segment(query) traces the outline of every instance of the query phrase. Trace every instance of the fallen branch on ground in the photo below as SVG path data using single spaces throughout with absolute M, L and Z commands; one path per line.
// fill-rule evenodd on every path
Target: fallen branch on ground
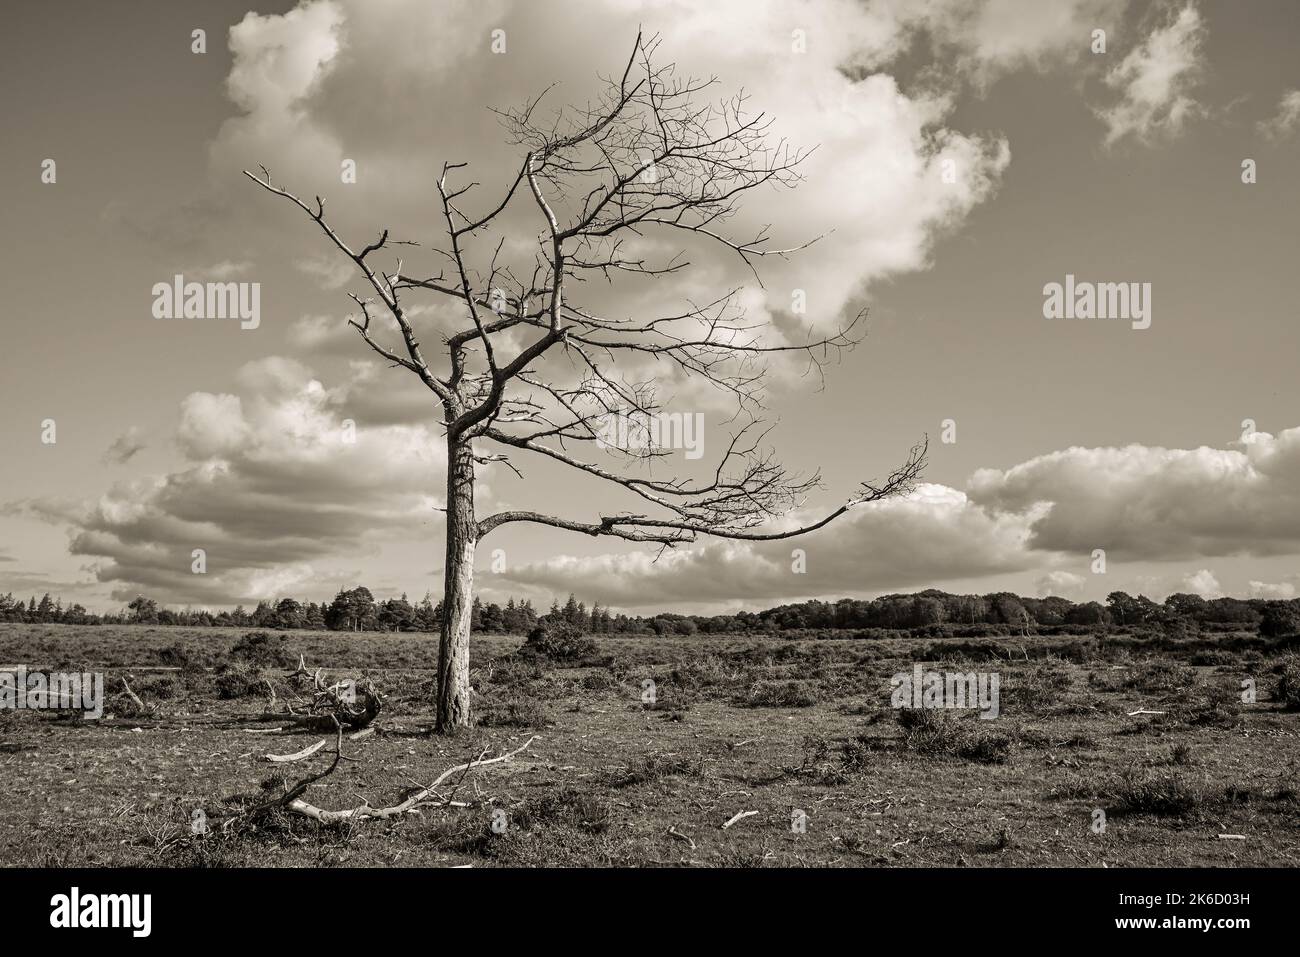
M 339 810 L 324 809 L 302 799 L 310 786 L 329 776 L 346 757 L 343 753 L 343 724 L 334 718 L 336 736 L 332 762 L 325 769 L 303 779 L 290 787 L 279 797 L 246 810 L 223 822 L 222 831 L 227 831 L 241 821 L 250 821 L 279 808 L 305 816 L 326 824 L 333 824 L 348 820 L 385 819 L 396 817 L 412 811 L 423 804 L 432 796 L 437 798 L 441 806 L 464 806 L 459 802 L 453 801 L 456 791 L 472 769 L 508 761 L 529 747 L 536 737 L 532 736 L 516 749 L 493 758 L 485 758 L 486 750 L 474 759 L 446 770 L 427 786 L 418 789 L 399 803 L 388 807 L 376 808 L 366 803 L 356 807 Z M 459 772 L 460 776 L 447 798 L 437 794 L 437 789 Z M 286 756 L 280 760 L 296 760 L 300 757 L 309 757 L 322 747 L 324 741 L 298 754 Z
M 267 760 L 278 763 L 285 763 L 303 760 L 311 756 L 321 749 L 327 743 L 325 739 L 322 739 L 315 744 L 310 746 L 298 752 L 286 755 L 269 754 L 265 755 Z
M 463 772 L 461 780 L 473 769 L 509 760 L 529 747 L 536 736 L 532 736 L 515 750 L 491 759 L 478 758 L 446 770 L 429 785 L 413 794 L 397 805 L 383 808 L 375 808 L 365 804 L 358 807 L 335 811 L 321 809 L 295 796 L 284 804 L 286 808 L 325 823 L 336 823 L 350 819 L 386 819 L 404 814 L 414 809 L 432 795 L 437 788 L 457 772 Z M 325 773 L 332 771 L 337 763 L 337 759 Z M 449 797 L 442 802 L 449 803 Z
M 722 825 L 722 829 L 727 829 L 742 820 L 749 817 L 757 815 L 758 811 L 750 810 L 752 811 L 743 811 L 739 812 Z

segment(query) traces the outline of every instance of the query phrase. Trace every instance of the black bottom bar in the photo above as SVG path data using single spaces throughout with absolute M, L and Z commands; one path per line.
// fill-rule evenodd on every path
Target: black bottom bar
M 600 926 L 621 934 L 606 941 L 638 940 L 669 923 L 682 933 L 695 924 L 726 932 L 732 944 L 750 939 L 765 943 L 784 926 L 807 941 L 832 940 L 847 931 L 865 941 L 872 932 L 922 937 L 938 944 L 995 940 L 997 935 L 1050 934 L 1039 942 L 1188 939 L 1193 934 L 1222 945 L 1282 936 L 1297 926 L 1293 870 L 1066 870 L 548 870 L 466 869 L 444 870 L 77 870 L 0 870 L 0 918 L 12 941 L 76 934 L 81 945 L 112 939 L 127 946 L 228 940 L 256 944 L 327 942 L 316 933 L 383 928 L 382 936 L 490 933 L 495 936 L 546 931 L 583 936 Z M 72 926 L 116 921 L 117 927 Z M 150 895 L 136 900 L 102 895 Z

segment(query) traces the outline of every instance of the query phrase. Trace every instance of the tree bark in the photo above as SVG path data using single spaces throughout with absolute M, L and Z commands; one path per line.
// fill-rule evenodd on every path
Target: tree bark
M 472 445 L 469 440 L 449 438 L 448 452 L 445 577 L 438 669 L 437 733 L 449 733 L 471 725 L 469 667 L 471 617 L 473 594 L 473 568 L 477 536 L 474 502 L 474 466 Z

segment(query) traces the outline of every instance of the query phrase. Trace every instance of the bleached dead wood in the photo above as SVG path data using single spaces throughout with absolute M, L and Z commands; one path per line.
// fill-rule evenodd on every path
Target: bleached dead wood
M 412 810 L 433 795 L 437 788 L 458 772 L 466 774 L 473 769 L 509 760 L 529 747 L 536 736 L 532 736 L 514 751 L 489 759 L 479 758 L 448 769 L 441 774 L 429 785 L 413 794 L 399 804 L 383 808 L 375 808 L 365 804 L 358 807 L 334 811 L 320 808 L 296 796 L 283 804 L 284 808 L 328 824 L 337 823 L 342 821 L 373 818 L 386 819 L 404 814 Z M 321 775 L 309 779 L 307 783 L 313 783 L 332 771 L 340 759 L 340 755 L 336 753 L 334 764 Z
M 317 752 L 327 743 L 326 739 L 322 739 L 316 743 L 292 754 L 285 755 L 269 754 L 265 755 L 267 760 L 278 763 L 286 763 L 304 760 Z
M 125 694 L 143 711 L 153 710 L 143 702 L 139 697 L 131 688 L 125 675 L 121 679 Z
M 736 814 L 721 826 L 724 830 L 729 828 L 740 821 L 746 818 L 757 815 L 758 811 L 750 810 L 752 811 L 741 811 Z

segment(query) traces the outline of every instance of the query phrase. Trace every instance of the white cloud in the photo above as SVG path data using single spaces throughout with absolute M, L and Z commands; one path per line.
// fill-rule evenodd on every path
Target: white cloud
M 1127 0 L 1060 0 L 1051 3 L 1038 0 L 933 0 L 929 2 L 884 4 L 911 29 L 925 28 L 941 51 L 955 50 L 957 64 L 983 83 L 1003 73 L 1024 67 L 1042 71 L 1072 65 L 1089 53 L 1092 30 L 1101 28 L 1112 34 Z
M 912 496 L 858 508 L 819 532 L 797 539 L 758 544 L 712 542 L 657 558 L 651 553 L 559 558 L 514 569 L 505 576 L 515 583 L 564 592 L 580 581 L 585 595 L 628 608 L 675 602 L 773 601 L 867 593 L 894 588 L 917 588 L 1020 571 L 1042 570 L 1036 581 L 1040 594 L 1078 595 L 1086 588 L 1086 577 L 1063 566 L 1083 567 L 1095 548 L 1105 548 L 1111 564 L 1133 561 L 1187 561 L 1222 556 L 1300 554 L 1300 427 L 1274 435 L 1256 431 L 1238 449 L 1075 448 L 1040 456 L 1005 470 L 977 470 L 964 491 L 934 484 L 921 485 Z M 1178 587 L 1210 598 L 1224 590 L 1211 569 L 1201 568 L 1185 574 Z M 792 572 L 791 549 L 806 550 L 806 574 Z M 1170 589 L 1163 578 L 1137 582 L 1139 590 Z
M 796 539 L 761 543 L 711 541 L 692 549 L 663 553 L 641 552 L 585 558 L 565 557 L 512 569 L 502 577 L 517 584 L 564 591 L 581 581 L 583 593 L 608 603 L 632 607 L 670 602 L 771 601 L 877 590 L 983 576 L 1041 566 L 1051 558 L 1028 553 L 1024 545 L 1031 519 L 1027 516 L 994 515 L 971 503 L 963 492 L 940 485 L 921 484 L 911 496 L 864 505 L 816 533 Z M 794 549 L 803 551 L 805 572 L 795 572 Z
M 335 254 L 331 247 L 329 255 L 313 255 L 296 260 L 293 265 L 301 272 L 316 280 L 321 287 L 327 290 L 337 290 L 358 276 L 355 265 L 340 254 Z
M 1182 578 L 1182 585 L 1185 590 L 1206 599 L 1223 597 L 1224 593 L 1219 582 L 1213 572 L 1208 569 L 1201 569 Z
M 1295 584 L 1289 582 L 1275 583 L 1268 583 L 1252 580 L 1248 584 L 1251 598 L 1282 600 L 1288 600 L 1295 597 L 1297 590 Z
M 1206 36 L 1205 24 L 1195 4 L 1188 2 L 1163 24 L 1155 29 L 1106 76 L 1105 83 L 1119 94 L 1119 99 L 1109 107 L 1099 109 L 1098 113 L 1107 125 L 1106 144 L 1112 145 L 1130 136 L 1142 142 L 1151 142 L 1161 137 L 1177 135 L 1188 121 L 1202 111 L 1192 93 L 1202 70 L 1201 54 Z
M 309 197 L 322 192 L 346 236 L 390 226 L 394 236 L 431 239 L 439 217 L 431 202 L 437 159 L 468 161 L 464 176 L 485 184 L 463 201 L 472 207 L 494 200 L 519 162 L 485 108 L 513 106 L 558 79 L 552 105 L 584 102 L 596 88 L 595 74 L 620 69 L 639 27 L 663 33 L 662 57 L 679 61 L 681 71 L 720 76 L 719 94 L 744 88 L 754 109 L 775 117 L 774 135 L 816 150 L 805 168 L 806 181 L 792 194 L 765 193 L 727 225 L 746 237 L 771 222 L 777 243 L 795 243 L 833 230 L 833 236 L 806 255 L 768 263 L 760 290 L 734 255 L 691 256 L 697 272 L 620 298 L 620 310 L 671 309 L 702 285 L 715 295 L 731 284 L 748 284 L 752 315 L 788 313 L 794 288 L 806 290 L 810 309 L 797 325 L 834 326 L 853 297 L 880 278 L 927 267 L 934 240 L 961 224 L 973 208 L 991 197 L 1011 156 L 1005 139 L 950 129 L 951 100 L 944 94 L 904 92 L 888 73 L 849 76 L 840 67 L 863 61 L 878 64 L 906 53 L 915 28 L 894 5 L 818 0 L 793 7 L 779 2 L 606 2 L 538 10 L 529 4 L 479 3 L 430 17 L 425 3 L 405 0 L 378 5 L 351 0 L 316 0 L 281 16 L 248 16 L 231 31 L 230 96 L 242 113 L 225 124 L 211 152 L 219 176 L 264 162 L 278 181 Z M 295 265 L 333 289 L 349 281 L 351 264 L 329 252 L 299 259 Z M 355 159 L 365 203 L 351 205 L 337 172 L 344 156 Z M 490 29 L 508 24 L 508 54 L 495 58 L 488 47 Z M 536 210 L 521 202 L 516 235 L 537 233 Z M 810 47 L 806 55 L 791 53 L 791 30 L 806 30 Z M 987 55 L 1010 62 L 1022 52 L 998 48 Z M 1059 43 L 1061 33 L 1044 26 L 1043 36 Z M 945 161 L 952 161 L 953 182 L 944 182 Z
M 1276 435 L 1254 432 L 1240 449 L 1171 449 L 1133 445 L 1121 448 L 1073 448 L 1040 456 L 1006 470 L 984 469 L 975 473 L 968 488 L 972 500 L 989 508 L 1019 512 L 1037 503 L 1049 507 L 1032 526 L 1031 547 L 1082 554 L 1104 547 L 1112 560 L 1166 560 L 1246 554 L 1257 555 L 1288 554 L 1300 548 L 1300 427 Z
M 238 376 L 239 394 L 192 393 L 182 403 L 176 442 L 188 461 L 184 468 L 164 475 L 121 482 L 77 513 L 58 516 L 73 523 L 72 553 L 95 557 L 98 580 L 115 584 L 115 598 L 142 590 L 168 601 L 233 602 L 272 597 L 299 584 L 319 584 L 318 562 L 349 560 L 383 542 L 427 534 L 420 526 L 438 521 L 439 472 L 446 470 L 443 444 L 428 428 L 417 424 L 357 425 L 355 443 L 348 443 L 342 418 L 328 391 L 308 368 L 290 358 L 270 357 L 244 365 Z M 191 573 L 192 550 L 206 550 L 207 574 Z
M 1053 596 L 1073 598 L 1081 594 L 1087 581 L 1085 577 L 1079 574 L 1061 570 L 1057 570 L 1040 577 L 1035 583 L 1039 597 Z
M 1271 140 L 1281 140 L 1289 136 L 1300 124 L 1300 90 L 1291 90 L 1284 94 L 1280 101 L 1277 113 L 1268 120 L 1258 123 L 1257 127 L 1262 135 Z

